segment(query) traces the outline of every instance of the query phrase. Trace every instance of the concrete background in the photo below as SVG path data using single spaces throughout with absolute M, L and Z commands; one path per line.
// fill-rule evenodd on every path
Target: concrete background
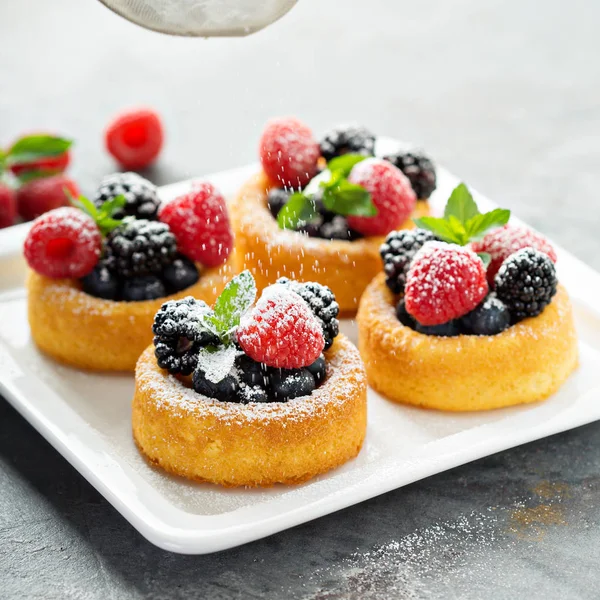
M 103 126 L 114 111 L 132 104 L 151 104 L 164 116 L 169 140 L 160 163 L 146 174 L 160 184 L 252 162 L 263 121 L 275 114 L 297 114 L 319 132 L 341 121 L 358 120 L 377 132 L 417 142 L 438 161 L 600 270 L 599 216 L 600 141 L 600 3 L 590 0 L 487 0 L 362 1 L 302 0 L 281 22 L 249 38 L 234 40 L 175 39 L 144 31 L 116 17 L 94 0 L 3 0 L 0 4 L 0 145 L 24 131 L 47 129 L 73 136 L 77 142 L 72 173 L 87 193 L 114 166 L 100 144 Z M 158 550 L 141 538 L 6 402 L 0 400 L 0 597 L 8 599 L 234 598 L 349 599 L 410 598 L 598 598 L 600 541 L 600 424 L 595 424 L 470 464 L 300 527 L 238 549 L 206 557 L 182 557 Z

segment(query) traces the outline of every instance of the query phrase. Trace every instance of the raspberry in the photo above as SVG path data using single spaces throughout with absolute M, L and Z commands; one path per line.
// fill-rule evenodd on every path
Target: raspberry
M 11 172 L 16 176 L 20 176 L 33 171 L 44 173 L 46 175 L 59 174 L 64 172 L 70 163 L 70 153 L 67 151 L 62 154 L 40 158 L 29 162 L 13 164 L 10 167 Z
M 163 205 L 159 213 L 159 219 L 170 227 L 177 240 L 179 251 L 190 259 L 201 263 L 207 267 L 218 266 L 226 261 L 233 247 L 233 237 L 225 200 L 219 191 L 210 182 L 197 182 L 194 186 L 192 191 Z
M 486 278 L 486 271 L 482 261 L 475 253 L 465 247 L 433 241 L 425 244 L 414 257 L 407 277 L 405 292 L 406 310 L 422 325 L 439 325 L 460 317 L 474 309 L 486 296 L 488 289 Z
M 244 316 L 237 332 L 238 342 L 245 353 L 254 360 L 272 367 L 288 369 L 300 368 L 311 365 L 322 353 L 325 343 L 321 324 L 305 301 L 297 294 L 280 284 L 276 284 L 267 288 L 253 310 Z
M 367 236 L 384 235 L 397 228 L 411 215 L 416 203 L 416 196 L 407 177 L 396 167 L 390 163 L 381 159 L 371 158 L 358 163 L 352 170 L 348 179 L 353 183 L 361 186 L 371 193 L 371 198 L 378 212 L 376 216 L 370 217 L 349 216 L 347 220 L 350 227 Z
M 7 186 L 0 183 L 0 229 L 6 227 L 13 225 L 15 220 L 17 211 L 16 196 L 12 189 Z
M 310 129 L 295 117 L 273 119 L 268 122 L 264 130 L 259 143 L 259 156 L 264 171 L 271 180 L 279 182 L 284 186 L 295 188 L 302 187 L 317 173 L 317 163 L 320 156 L 320 149 Z
M 60 207 L 69 205 L 69 198 L 65 189 L 74 197 L 79 197 L 79 191 L 77 186 L 74 181 L 63 175 L 50 176 L 32 180 L 17 190 L 17 202 L 19 214 L 25 220 L 31 220 L 49 211 Z
M 125 110 L 117 115 L 110 123 L 105 132 L 105 144 L 108 151 L 123 168 L 130 169 L 141 169 L 151 164 L 158 156 L 162 148 L 164 135 L 161 121 L 157 113 L 150 109 L 143 108 Z
M 53 278 L 80 278 L 91 272 L 97 263 L 102 249 L 102 239 L 100 231 L 93 219 L 81 211 L 70 207 L 61 207 L 41 216 L 34 222 L 25 240 L 24 249 L 25 258 L 31 268 L 42 275 Z
M 540 234 L 522 226 L 508 224 L 489 233 L 481 240 L 473 242 L 470 246 L 474 252 L 486 252 L 490 254 L 492 259 L 487 269 L 488 282 L 492 285 L 495 277 L 504 260 L 517 251 L 526 247 L 532 247 L 548 255 L 552 262 L 556 262 L 557 256 L 551 244 Z

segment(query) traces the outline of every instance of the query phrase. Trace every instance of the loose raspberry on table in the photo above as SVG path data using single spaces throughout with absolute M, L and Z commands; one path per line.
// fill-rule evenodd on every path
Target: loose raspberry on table
M 75 182 L 71 179 L 63 175 L 56 175 L 49 177 L 45 177 L 32 180 L 20 187 L 17 191 L 17 201 L 18 211 L 21 217 L 26 221 L 31 220 L 51 210 L 64 206 L 68 206 L 70 201 L 67 191 L 74 198 L 79 197 L 79 189 Z
M 259 156 L 264 172 L 273 182 L 279 182 L 285 187 L 298 188 L 304 186 L 317 172 L 317 163 L 320 156 L 320 148 L 311 131 L 305 124 L 293 117 L 271 119 L 267 124 L 260 139 L 259 146 Z
M 495 277 L 504 260 L 514 253 L 526 247 L 531 247 L 546 254 L 555 264 L 557 257 L 554 248 L 544 236 L 523 226 L 508 224 L 489 233 L 481 240 L 472 242 L 471 247 L 474 252 L 488 252 L 491 256 L 491 262 L 487 269 L 488 282 L 492 285 Z
M 16 218 L 17 210 L 16 197 L 14 191 L 6 185 L 0 183 L 0 229 L 14 224 Z
M 102 249 L 102 236 L 94 220 L 80 210 L 69 207 L 62 207 L 40 216 L 33 224 L 25 240 L 24 249 L 25 258 L 31 268 L 40 274 L 52 278 L 81 278 L 91 272 L 97 263 Z
M 471 311 L 481 302 L 488 292 L 485 267 L 481 259 L 473 252 L 467 248 L 441 242 L 432 241 L 425 244 L 414 257 L 407 277 L 405 292 L 406 310 L 422 325 L 439 325 L 460 317 Z
M 361 186 L 370 192 L 372 201 L 378 212 L 374 217 L 349 216 L 347 220 L 351 228 L 367 236 L 386 235 L 391 231 L 400 227 L 405 220 L 409 218 L 416 204 L 417 199 L 409 180 L 399 169 L 387 161 L 375 158 L 369 158 L 355 165 L 348 178 L 350 182 Z
M 281 284 L 276 284 L 266 288 L 253 310 L 243 317 L 237 332 L 237 340 L 244 352 L 254 360 L 272 367 L 292 369 L 308 366 L 315 362 L 325 347 L 322 326 L 305 301 L 297 294 Z
M 163 205 L 159 213 L 159 219 L 168 225 L 176 238 L 179 251 L 190 259 L 201 263 L 207 267 L 214 267 L 226 262 L 233 248 L 233 235 L 225 200 L 221 193 L 210 182 L 196 182 L 193 187 L 192 191 Z

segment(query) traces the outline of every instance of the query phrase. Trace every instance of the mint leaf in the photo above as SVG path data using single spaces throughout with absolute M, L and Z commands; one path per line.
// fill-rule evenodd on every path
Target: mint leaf
M 64 193 L 68 196 L 69 200 L 72 205 L 86 213 L 96 221 L 98 215 L 98 211 L 94 203 L 86 197 L 82 195 L 77 198 L 73 197 L 68 188 L 64 187 Z
M 6 157 L 6 154 L 0 147 L 0 177 L 3 173 L 5 168 Z
M 377 209 L 373 203 L 369 192 L 361 186 L 349 182 L 343 178 L 334 189 L 325 189 L 323 193 L 323 203 L 326 209 L 337 214 L 344 216 L 352 215 L 356 216 L 371 217 L 377 215 Z
M 347 178 L 355 165 L 369 157 L 363 155 L 351 153 L 348 153 L 331 159 L 327 164 L 328 169 L 332 172 L 339 172 L 343 178 Z
M 491 254 L 490 254 L 486 252 L 480 252 L 476 254 L 479 256 L 483 263 L 485 268 L 487 269 L 487 268 L 491 262 Z
M 239 325 L 241 316 L 246 312 L 253 303 L 255 299 L 257 291 L 255 282 L 253 277 L 249 271 L 245 270 L 230 281 L 226 286 L 216 301 L 213 309 L 214 313 L 209 319 L 216 329 L 217 333 L 225 343 L 227 343 L 230 332 Z
M 37 169 L 33 169 L 20 173 L 17 177 L 17 181 L 18 179 L 20 185 L 23 185 L 33 180 L 43 178 L 49 175 L 48 171 L 45 171 Z
M 98 212 L 99 212 L 100 218 L 107 217 L 112 217 L 115 212 L 125 206 L 127 202 L 125 196 L 121 194 L 103 202 Z
M 476 239 L 482 237 L 490 228 L 504 225 L 509 221 L 511 212 L 507 209 L 498 208 L 486 213 L 477 215 L 469 219 L 466 224 L 467 233 L 470 239 Z
M 428 230 L 435 234 L 440 239 L 449 243 L 461 244 L 463 237 L 460 231 L 459 232 L 455 231 L 450 222 L 443 218 L 426 216 L 413 220 L 418 227 Z
M 296 192 L 292 194 L 287 202 L 278 213 L 277 220 L 279 227 L 283 229 L 296 229 L 301 225 L 315 218 L 318 213 L 313 200 L 301 192 Z
M 15 164 L 28 163 L 49 156 L 56 156 L 62 154 L 68 150 L 72 144 L 72 140 L 64 138 L 41 134 L 23 137 L 19 140 L 8 150 L 7 159 L 10 164 Z
M 223 346 L 211 346 L 201 347 L 198 353 L 198 361 L 197 368 L 201 370 L 208 381 L 216 384 L 223 380 L 231 371 L 234 365 L 237 352 L 236 346 L 232 344 Z
M 126 198 L 122 195 L 117 196 L 104 202 L 98 210 L 95 204 L 86 197 L 82 195 L 78 198 L 74 198 L 65 186 L 64 190 L 72 205 L 86 213 L 95 221 L 103 236 L 105 236 L 125 222 L 122 220 L 114 219 L 112 215 L 117 210 L 123 207 L 126 203 Z
M 479 210 L 474 200 L 472 195 L 464 183 L 460 183 L 452 192 L 450 197 L 447 202 L 444 213 L 444 218 L 448 218 L 453 215 L 460 223 L 464 224 L 470 219 L 479 214 Z

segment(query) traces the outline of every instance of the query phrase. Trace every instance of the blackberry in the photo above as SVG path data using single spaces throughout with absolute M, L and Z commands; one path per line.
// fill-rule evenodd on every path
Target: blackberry
M 328 132 L 322 139 L 320 143 L 321 155 L 328 161 L 337 156 L 348 153 L 355 153 L 370 156 L 374 155 L 375 145 L 375 135 L 365 128 L 361 126 L 353 125 L 347 126 L 340 126 Z
M 321 323 L 325 342 L 325 350 L 329 349 L 333 343 L 334 338 L 339 334 L 339 323 L 337 318 L 339 314 L 339 306 L 332 291 L 328 287 L 315 282 L 300 283 L 283 277 L 278 279 L 277 283 L 285 285 L 304 299 Z
M 352 241 L 361 237 L 358 233 L 352 230 L 349 226 L 346 218 L 340 215 L 336 215 L 329 221 L 324 222 L 319 229 L 318 236 L 325 239 Z
M 380 248 L 380 252 L 384 265 L 384 271 L 386 275 L 386 284 L 391 291 L 396 294 L 401 293 L 404 289 L 406 278 L 412 259 L 417 252 L 426 242 L 438 240 L 433 233 L 423 229 L 392 231 L 387 237 L 385 241 Z
M 128 278 L 124 280 L 122 290 L 122 299 L 125 301 L 137 301 L 152 300 L 166 296 L 166 289 L 163 283 L 158 277 L 151 275 L 146 275 Z
M 152 330 L 154 334 L 155 355 L 159 366 L 173 374 L 189 375 L 197 367 L 197 357 L 200 347 L 219 343 L 215 335 L 202 327 L 203 316 L 211 310 L 206 303 L 189 296 L 183 299 L 169 301 L 163 304 L 155 316 Z
M 160 274 L 163 269 L 173 261 L 177 251 L 177 245 L 175 237 L 165 223 L 143 220 L 128 220 L 108 234 L 105 244 L 105 260 L 108 267 L 125 279 L 135 276 L 155 274 Z
M 528 317 L 534 317 L 540 314 L 551 301 L 557 290 L 557 279 L 554 264 L 546 254 L 532 248 L 527 247 L 509 256 L 503 263 L 495 277 L 495 289 L 497 297 L 507 306 L 512 318 L 512 322 L 516 322 Z
M 100 261 L 92 272 L 82 278 L 81 281 L 83 291 L 88 294 L 99 298 L 111 300 L 117 300 L 120 294 L 120 282 L 116 275 L 109 269 L 103 261 Z
M 102 180 L 94 198 L 95 205 L 99 207 L 106 201 L 122 194 L 126 200 L 125 206 L 113 214 L 114 218 L 121 219 L 128 215 L 139 219 L 156 220 L 160 203 L 156 186 L 136 173 L 126 172 L 105 176 Z
M 404 173 L 409 180 L 414 191 L 418 199 L 423 200 L 428 199 L 436 188 L 437 183 L 435 167 L 430 159 L 424 155 L 418 152 L 400 152 L 383 157 L 384 159 L 392 163 Z
M 271 188 L 268 194 L 267 199 L 267 203 L 270 211 L 273 217 L 276 219 L 280 211 L 287 202 L 291 196 L 291 192 L 283 188 Z
M 314 376 L 306 369 L 272 369 L 270 376 L 270 388 L 274 401 L 286 401 L 297 397 L 310 395 L 316 387 Z
M 492 293 L 487 296 L 482 303 L 469 313 L 461 318 L 461 324 L 466 333 L 476 335 L 495 335 L 505 330 L 510 324 L 510 314 L 505 304 Z
M 169 293 L 175 293 L 185 289 L 196 283 L 199 279 L 199 273 L 194 262 L 179 254 L 174 260 L 163 269 L 162 274 L 162 279 L 166 286 Z

